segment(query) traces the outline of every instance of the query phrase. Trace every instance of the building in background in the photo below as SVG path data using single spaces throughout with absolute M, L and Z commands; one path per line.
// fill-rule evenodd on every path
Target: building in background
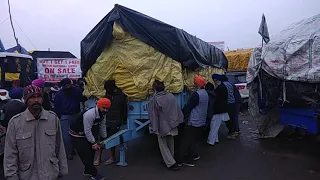
M 215 42 L 207 42 L 212 45 L 213 45 L 223 51 L 225 50 L 225 42 L 223 41 L 219 41 Z

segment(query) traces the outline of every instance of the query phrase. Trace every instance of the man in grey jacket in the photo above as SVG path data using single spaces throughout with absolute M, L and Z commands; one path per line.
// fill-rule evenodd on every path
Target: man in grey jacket
M 179 168 L 174 158 L 174 136 L 178 136 L 178 125 L 183 122 L 183 114 L 180 107 L 175 98 L 173 94 L 165 92 L 165 87 L 163 83 L 157 80 L 153 84 L 154 89 L 156 92 L 153 98 L 149 102 L 148 109 L 148 113 L 151 124 L 152 130 L 153 133 L 157 134 L 159 147 L 165 164 L 171 170 L 177 171 Z
M 24 99 L 28 108 L 23 112 L 14 116 L 9 122 L 8 128 L 6 134 L 4 158 L 4 173 L 7 180 L 56 180 L 60 177 L 68 173 L 67 161 L 61 132 L 60 122 L 57 116 L 54 112 L 44 110 L 42 107 L 42 89 L 31 84 L 24 89 Z
M 97 102 L 96 107 L 88 110 L 84 113 L 82 118 L 76 118 L 76 121 L 72 124 L 71 124 L 69 133 L 71 136 L 72 144 L 75 148 L 80 158 L 84 165 L 84 171 L 83 175 L 91 177 L 92 180 L 104 180 L 105 178 L 98 173 L 93 161 L 95 156 L 95 152 L 102 148 L 97 141 L 100 135 L 103 139 L 107 138 L 106 124 L 106 120 L 105 116 L 107 112 L 111 105 L 111 101 L 106 98 L 100 98 Z

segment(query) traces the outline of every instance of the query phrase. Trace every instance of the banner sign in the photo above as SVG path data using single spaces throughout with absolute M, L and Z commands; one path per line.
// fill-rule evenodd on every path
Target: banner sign
M 60 81 L 65 78 L 68 78 L 72 80 L 75 80 L 82 77 L 82 74 L 80 65 L 80 61 L 79 59 L 71 58 L 38 58 L 37 61 L 37 65 L 38 77 L 43 79 L 47 82 L 55 83 Z

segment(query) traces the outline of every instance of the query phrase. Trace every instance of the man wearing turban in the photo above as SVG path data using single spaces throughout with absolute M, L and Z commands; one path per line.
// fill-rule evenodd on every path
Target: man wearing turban
M 206 84 L 206 80 L 202 77 L 197 74 L 194 78 L 194 83 L 196 90 L 191 96 L 187 104 L 183 109 L 183 113 L 186 120 L 186 126 L 184 130 L 183 136 L 181 137 L 180 148 L 178 155 L 177 161 L 179 165 L 185 165 L 191 167 L 195 166 L 194 161 L 200 159 L 199 153 L 197 152 L 197 148 L 198 140 L 204 131 L 206 125 L 207 119 L 207 112 L 209 100 L 209 96 L 206 90 L 204 89 Z
M 69 132 L 71 136 L 73 146 L 76 150 L 80 158 L 84 165 L 84 170 L 83 175 L 91 177 L 91 179 L 96 180 L 104 180 L 105 178 L 99 174 L 94 164 L 95 152 L 101 150 L 101 147 L 98 141 L 98 137 L 102 136 L 102 140 L 103 139 L 107 138 L 106 119 L 106 114 L 111 106 L 111 101 L 106 98 L 100 98 L 97 102 L 96 107 L 90 109 L 81 113 L 80 112 L 80 117 L 76 118 L 76 121 L 71 124 Z

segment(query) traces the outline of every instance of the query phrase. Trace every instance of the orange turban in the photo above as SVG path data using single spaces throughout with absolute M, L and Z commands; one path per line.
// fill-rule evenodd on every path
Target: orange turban
M 206 83 L 206 82 L 204 78 L 198 75 L 195 75 L 194 80 L 195 84 L 201 87 L 205 87 Z
M 97 107 L 100 108 L 104 107 L 105 108 L 110 108 L 111 106 L 111 101 L 109 99 L 105 98 L 100 98 L 97 102 Z

